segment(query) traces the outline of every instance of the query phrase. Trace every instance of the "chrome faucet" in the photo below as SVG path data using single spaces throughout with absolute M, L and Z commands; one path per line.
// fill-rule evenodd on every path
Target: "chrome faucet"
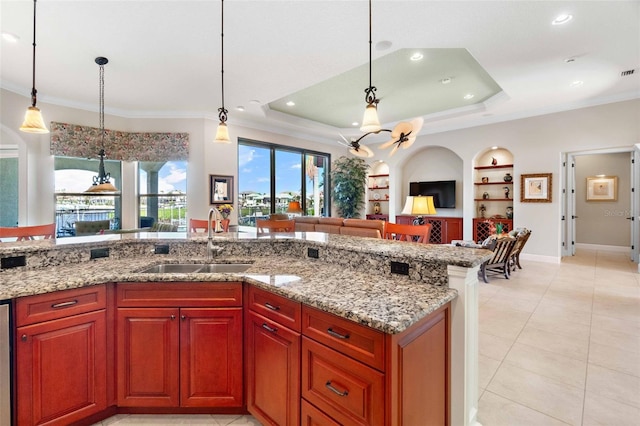
M 213 237 L 212 232 L 218 233 L 223 232 L 221 224 L 222 214 L 215 208 L 211 208 L 208 215 L 208 233 L 207 256 L 210 260 L 215 249 L 213 243 Z M 215 216 L 215 220 L 214 221 L 215 225 L 212 231 L 212 217 Z

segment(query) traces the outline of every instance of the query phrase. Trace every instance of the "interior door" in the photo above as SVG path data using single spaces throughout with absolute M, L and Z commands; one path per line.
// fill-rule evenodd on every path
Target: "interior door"
M 639 263 L 638 270 L 640 273 L 640 197 L 638 197 L 637 192 L 640 188 L 640 154 L 640 146 L 636 145 L 634 150 L 631 153 L 631 208 L 628 216 L 626 217 L 630 220 L 631 236 L 631 252 L 630 257 L 633 262 Z

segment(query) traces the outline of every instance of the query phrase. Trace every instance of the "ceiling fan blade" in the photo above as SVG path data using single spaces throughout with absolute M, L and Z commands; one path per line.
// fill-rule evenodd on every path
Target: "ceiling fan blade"
M 396 144 L 390 152 L 389 157 L 392 157 L 395 153 L 397 150 L 399 146 L 397 145 Z
M 348 151 L 352 154 L 358 157 L 366 158 L 368 156 L 367 152 L 361 149 L 356 150 L 355 148 L 352 148 Z
M 374 155 L 373 151 L 368 147 L 364 145 L 360 144 L 359 150 L 365 152 L 367 158 L 373 157 Z
M 417 117 L 410 121 L 412 128 L 412 134 L 413 136 L 417 136 L 421 129 L 422 129 L 424 121 L 422 117 Z
M 393 138 L 388 141 L 382 144 L 379 148 L 380 149 L 385 149 L 389 147 L 396 142 L 397 142 L 397 138 Z
M 406 149 L 413 145 L 416 139 L 416 137 L 414 136 L 409 136 L 405 142 L 403 143 L 402 144 L 403 149 Z

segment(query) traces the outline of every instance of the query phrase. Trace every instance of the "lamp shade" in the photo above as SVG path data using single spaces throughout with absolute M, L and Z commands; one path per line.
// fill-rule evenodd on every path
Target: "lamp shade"
M 85 192 L 90 193 L 94 193 L 107 192 L 111 193 L 114 192 L 118 192 L 117 188 L 110 182 L 105 182 L 107 183 L 95 184 L 94 184 L 88 188 Z
M 288 207 L 286 211 L 288 213 L 302 213 L 303 210 L 302 210 L 300 202 L 296 201 L 291 201 L 290 203 L 289 201 Z
M 407 196 L 405 204 L 401 214 L 406 215 L 432 215 L 437 213 L 434 204 L 433 196 Z
M 364 132 L 378 132 L 381 128 L 377 113 L 377 108 L 375 104 L 371 103 L 372 104 L 368 104 L 365 110 L 360 130 Z
M 25 118 L 20 130 L 24 132 L 28 133 L 45 134 L 50 132 L 46 127 L 39 108 L 33 106 L 29 106 L 25 114 Z
M 226 124 L 227 123 L 221 122 L 220 123 L 217 128 L 215 139 L 216 144 L 217 143 L 227 143 L 227 144 L 231 143 L 229 136 L 228 128 Z

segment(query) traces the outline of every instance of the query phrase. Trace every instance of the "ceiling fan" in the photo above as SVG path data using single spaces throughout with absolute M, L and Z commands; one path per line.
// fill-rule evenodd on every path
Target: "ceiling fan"
M 393 130 L 385 129 L 381 129 L 374 131 L 368 132 L 356 139 L 349 141 L 341 134 L 340 135 L 343 140 L 338 142 L 349 148 L 349 152 L 360 157 L 371 157 L 374 155 L 370 148 L 359 142 L 364 138 L 371 134 L 377 134 L 381 132 L 391 132 L 391 139 L 380 146 L 379 149 L 385 149 L 393 145 L 395 145 L 388 156 L 394 155 L 398 148 L 401 146 L 405 149 L 409 148 L 415 142 L 416 138 L 422 127 L 423 121 L 423 117 L 418 117 L 408 122 L 401 122 L 396 125 Z

